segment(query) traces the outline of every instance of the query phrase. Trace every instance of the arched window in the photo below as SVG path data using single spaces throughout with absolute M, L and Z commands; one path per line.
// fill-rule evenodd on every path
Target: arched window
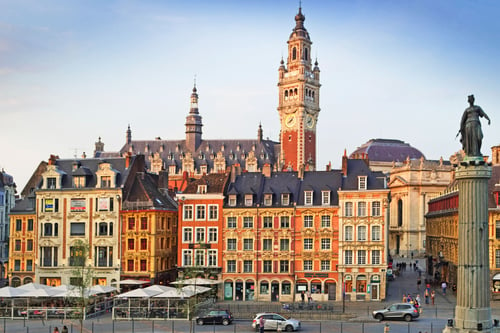
M 398 227 L 401 227 L 403 223 L 403 203 L 401 199 L 398 200 L 397 213 L 397 223 Z
M 288 91 L 285 91 L 284 96 L 285 100 L 289 99 L 288 98 Z
M 295 46 L 292 50 L 292 60 L 296 60 L 297 56 L 297 50 Z
M 308 58 L 308 50 L 306 47 L 304 50 L 304 60 L 306 60 L 307 62 Z
M 298 90 L 296 87 L 294 90 L 294 95 L 298 95 Z

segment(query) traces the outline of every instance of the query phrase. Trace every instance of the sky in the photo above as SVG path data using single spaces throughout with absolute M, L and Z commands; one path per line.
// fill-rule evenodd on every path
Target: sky
M 199 97 L 199 110 L 203 120 L 203 139 L 254 139 L 260 122 L 266 138 L 279 141 L 278 90 L 277 85 L 280 60 L 287 55 L 287 41 L 294 25 L 300 1 L 282 0 L 225 1 L 219 0 L 0 0 L 0 167 L 14 177 L 20 192 L 40 162 L 53 154 L 63 158 L 92 154 L 95 142 L 101 137 L 105 151 L 117 151 L 124 145 L 127 126 L 131 127 L 133 140 L 184 139 L 185 119 L 189 111 L 189 99 L 195 79 Z M 323 170 L 330 161 L 333 168 L 340 168 L 344 149 L 349 154 L 368 140 L 378 138 L 401 140 L 420 150 L 427 159 L 447 159 L 462 148 L 457 135 L 462 114 L 467 105 L 467 96 L 474 93 L 477 103 L 491 118 L 491 126 L 483 119 L 483 155 L 490 155 L 492 146 L 500 144 L 500 120 L 497 116 L 500 104 L 500 2 L 492 0 L 302 0 L 301 4 L 307 30 L 313 43 L 311 54 L 318 61 L 321 72 L 320 111 L 317 127 L 317 170 Z

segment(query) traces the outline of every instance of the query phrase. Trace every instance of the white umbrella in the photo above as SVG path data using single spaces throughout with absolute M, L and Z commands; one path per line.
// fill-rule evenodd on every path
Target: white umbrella
M 169 298 L 167 299 L 174 298 L 179 298 L 183 299 L 185 298 L 189 298 L 194 295 L 194 292 L 187 290 L 185 290 L 173 288 L 172 290 L 169 290 L 159 294 L 158 294 L 152 297 L 155 298 Z
M 191 292 L 194 294 L 198 294 L 211 290 L 211 288 L 197 285 L 189 285 L 182 288 L 180 288 L 184 291 Z
M 23 293 L 17 296 L 20 297 L 52 297 L 56 295 L 61 293 L 60 291 L 51 289 L 39 288 L 41 289 L 27 290 Z
M 29 283 L 17 287 L 16 289 L 27 290 L 46 289 L 50 289 L 55 288 L 47 285 L 35 283 Z
M 213 285 L 218 284 L 223 282 L 221 280 L 217 280 L 207 279 L 198 277 L 196 278 L 192 278 L 183 280 L 179 280 L 171 283 L 172 284 L 191 285 Z
M 83 298 L 88 298 L 91 294 L 89 290 L 85 289 L 82 296 L 82 294 L 80 289 L 76 287 L 76 288 L 65 290 L 67 291 L 60 291 L 56 294 L 52 296 L 54 297 L 58 297 L 73 298 L 81 298 L 83 295 Z
M 164 292 L 170 290 L 175 289 L 177 288 L 171 287 L 160 285 L 153 285 L 145 288 L 143 289 L 145 290 L 151 290 L 155 291 Z
M 140 285 L 150 283 L 149 281 L 139 280 L 130 279 L 126 279 L 126 280 L 112 282 L 111 284 L 122 285 Z
M 25 290 L 21 290 L 13 287 L 7 286 L 0 289 L 0 297 L 5 298 L 7 298 L 16 297 L 25 292 Z
M 161 291 L 156 290 L 147 290 L 142 288 L 138 288 L 122 294 L 117 295 L 116 297 L 119 298 L 148 298 L 161 293 Z

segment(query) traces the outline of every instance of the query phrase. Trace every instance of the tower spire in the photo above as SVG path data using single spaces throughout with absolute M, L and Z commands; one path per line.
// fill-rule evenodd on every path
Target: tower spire
M 189 151 L 194 153 L 198 148 L 201 143 L 202 131 L 202 118 L 199 114 L 198 103 L 198 97 L 196 85 L 196 75 L 195 77 L 194 84 L 191 95 L 190 100 L 190 110 L 188 116 L 186 117 L 186 121 L 185 125 L 186 129 L 186 146 Z

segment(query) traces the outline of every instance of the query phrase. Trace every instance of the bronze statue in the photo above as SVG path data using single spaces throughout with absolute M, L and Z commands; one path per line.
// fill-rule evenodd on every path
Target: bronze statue
M 480 117 L 485 117 L 488 121 L 488 126 L 491 122 L 490 119 L 480 106 L 474 105 L 475 100 L 474 95 L 468 95 L 468 101 L 470 105 L 464 112 L 461 120 L 459 133 L 461 137 L 462 146 L 467 156 L 482 156 L 481 151 L 481 147 L 483 136 L 480 120 Z

